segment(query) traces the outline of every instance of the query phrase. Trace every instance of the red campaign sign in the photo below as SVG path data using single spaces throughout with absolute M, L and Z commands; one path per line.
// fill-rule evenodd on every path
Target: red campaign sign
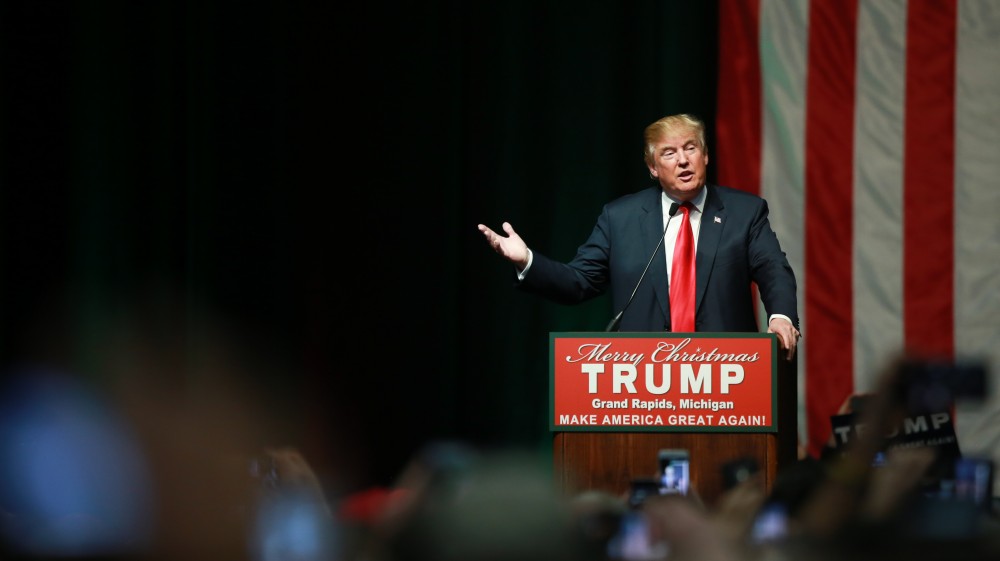
M 550 429 L 554 431 L 604 431 L 769 432 L 777 432 L 776 365 L 773 359 L 777 354 L 776 335 L 763 333 L 713 334 L 610 333 L 597 335 L 590 333 L 550 333 Z

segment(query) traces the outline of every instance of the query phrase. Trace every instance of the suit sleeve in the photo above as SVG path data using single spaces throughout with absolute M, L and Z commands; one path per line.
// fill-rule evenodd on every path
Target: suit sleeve
M 775 233 L 771 228 L 768 218 L 769 212 L 767 202 L 761 199 L 751 227 L 748 247 L 751 278 L 757 285 L 761 299 L 768 314 L 782 314 L 791 318 L 794 325 L 798 328 L 799 322 L 797 311 L 797 289 L 795 276 L 791 267 Z
M 588 239 L 578 247 L 575 257 L 568 263 L 559 262 L 534 250 L 532 266 L 523 280 L 516 284 L 517 288 L 526 292 L 537 294 L 552 301 L 563 304 L 578 304 L 603 294 L 609 286 L 609 259 L 611 243 L 609 210 L 605 205 Z

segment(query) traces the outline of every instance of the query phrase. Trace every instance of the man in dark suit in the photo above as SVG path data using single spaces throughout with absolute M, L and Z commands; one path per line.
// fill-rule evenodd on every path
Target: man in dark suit
M 611 290 L 613 310 L 622 311 L 609 328 L 631 331 L 758 332 L 751 283 L 756 283 L 768 317 L 767 332 L 775 334 L 790 360 L 794 355 L 799 333 L 795 276 L 768 221 L 768 206 L 764 199 L 746 192 L 706 183 L 708 158 L 704 123 L 694 116 L 682 114 L 664 117 L 645 128 L 645 161 L 651 177 L 657 180 L 658 185 L 619 198 L 605 205 L 589 238 L 578 248 L 576 256 L 566 264 L 529 249 L 507 221 L 502 225 L 506 238 L 481 223 L 478 227 L 494 250 L 516 266 L 518 288 L 560 303 L 576 305 Z M 678 232 L 690 223 L 696 249 L 693 328 L 677 329 L 671 317 L 671 271 Z M 681 218 L 677 209 L 688 202 Z M 674 312 L 680 307 L 675 298 Z

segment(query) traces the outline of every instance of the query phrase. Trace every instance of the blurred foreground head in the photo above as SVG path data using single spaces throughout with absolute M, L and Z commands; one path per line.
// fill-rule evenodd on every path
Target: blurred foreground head
M 550 472 L 537 458 L 517 451 L 474 453 L 451 446 L 434 444 L 414 459 L 401 476 L 400 486 L 407 489 L 407 504 L 401 504 L 383 520 L 385 546 L 377 558 L 381 561 L 506 561 L 514 559 L 525 561 L 579 561 L 584 550 L 583 538 L 578 530 L 568 501 L 557 493 Z
M 289 374 L 265 345 L 248 345 L 245 334 L 179 300 L 164 297 L 140 302 L 120 313 L 95 316 L 94 322 L 71 332 L 55 327 L 74 323 L 62 317 L 38 340 L 29 358 L 16 365 L 2 365 L 6 374 L 0 385 L 0 538 L 8 558 L 262 560 L 289 558 L 288 533 L 314 527 L 314 550 L 296 552 L 296 560 L 330 559 L 330 541 L 335 533 L 318 485 L 296 487 L 294 496 L 264 488 L 251 460 L 264 450 L 285 442 L 286 430 L 281 423 L 282 403 L 259 388 L 261 381 Z M 269 509 L 263 515 L 260 506 L 265 498 Z M 290 527 L 305 515 L 315 517 Z

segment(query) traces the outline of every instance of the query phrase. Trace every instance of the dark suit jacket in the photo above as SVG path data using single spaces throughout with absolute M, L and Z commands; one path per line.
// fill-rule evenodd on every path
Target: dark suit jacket
M 756 282 L 767 314 L 785 314 L 798 326 L 796 287 L 794 274 L 768 221 L 768 208 L 765 199 L 742 191 L 709 184 L 698 238 L 696 261 L 696 308 L 695 329 L 699 332 L 756 332 L 760 330 L 755 315 L 751 282 Z M 563 304 L 577 304 L 610 291 L 614 315 L 625 307 L 664 231 L 661 190 L 658 185 L 619 198 L 605 205 L 590 236 L 569 263 L 558 262 L 534 250 L 532 265 L 518 288 Z M 669 290 L 663 245 L 660 244 L 646 274 L 621 319 L 620 331 L 670 331 Z

